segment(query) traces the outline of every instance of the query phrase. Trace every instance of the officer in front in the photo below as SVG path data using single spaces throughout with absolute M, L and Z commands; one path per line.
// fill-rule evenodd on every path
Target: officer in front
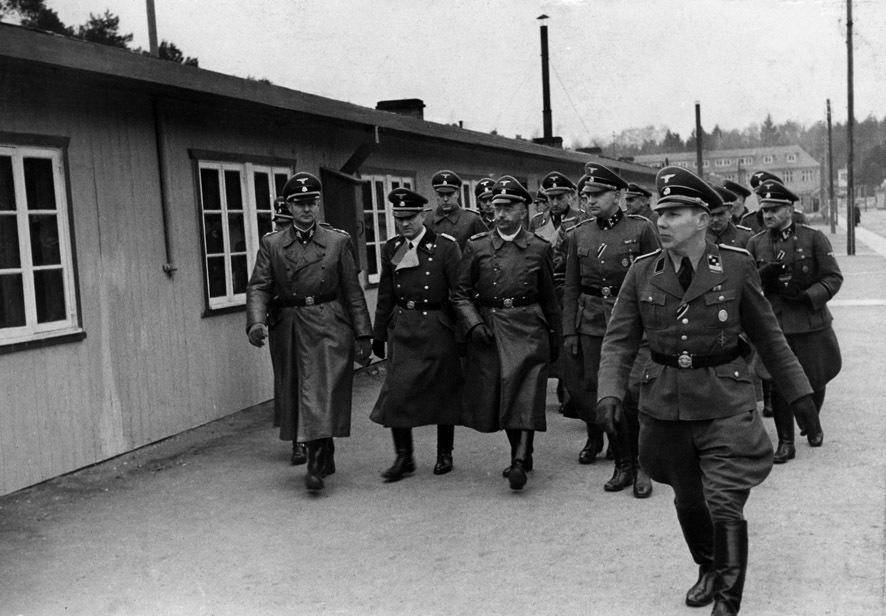
M 721 202 L 710 208 L 710 216 L 711 220 L 706 237 L 716 244 L 725 244 L 745 248 L 752 234 L 750 229 L 734 223 L 731 215 L 732 207 L 737 199 L 736 194 L 722 186 L 712 184 L 712 188 L 720 195 Z
M 460 196 L 462 184 L 461 178 L 451 170 L 440 170 L 432 178 L 431 183 L 436 195 L 437 206 L 434 212 L 426 221 L 426 225 L 436 233 L 445 233 L 455 238 L 462 251 L 468 239 L 475 234 L 487 230 L 486 226 L 477 212 L 462 208 L 460 204 Z
M 716 245 L 706 240 L 710 206 L 719 204 L 720 196 L 700 178 L 688 170 L 672 166 L 661 169 L 657 175 L 659 236 L 663 248 L 636 260 L 624 280 L 603 342 L 597 411 L 605 423 L 623 422 L 621 404 L 634 357 L 646 331 L 653 361 L 647 363 L 640 395 L 640 461 L 652 478 L 673 487 L 678 520 L 692 557 L 699 566 L 699 578 L 686 595 L 686 604 L 699 607 L 715 601 L 712 616 L 734 615 L 739 612 L 747 564 L 747 524 L 742 511 L 752 488 L 764 480 L 772 468 L 772 446 L 756 409 L 754 386 L 740 346 L 740 333 L 746 332 L 781 385 L 784 398 L 794 404 L 802 428 L 815 431 L 817 419 L 810 386 L 797 359 L 791 351 L 768 302 L 763 297 L 755 265 L 746 250 Z
M 825 396 L 827 383 L 837 375 L 841 368 L 841 353 L 832 325 L 832 316 L 826 304 L 840 289 L 843 278 L 830 243 L 824 233 L 809 226 L 792 222 L 792 205 L 799 197 L 774 180 L 766 180 L 757 188 L 757 195 L 767 230 L 751 238 L 747 248 L 757 263 L 764 291 L 773 308 L 786 339 L 800 362 L 813 389 L 816 409 L 820 412 Z M 775 462 L 784 463 L 795 457 L 793 415 L 779 380 L 775 378 L 772 396 L 772 408 L 778 439 Z M 814 447 L 822 445 L 824 433 L 820 430 L 807 434 L 809 444 Z M 773 372 L 773 366 L 764 361 L 766 368 Z

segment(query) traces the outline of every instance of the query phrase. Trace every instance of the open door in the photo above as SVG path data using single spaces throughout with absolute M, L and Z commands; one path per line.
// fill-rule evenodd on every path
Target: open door
M 320 172 L 323 189 L 323 220 L 335 227 L 346 231 L 351 235 L 358 267 L 363 272 L 367 272 L 367 258 L 365 246 L 365 232 L 363 220 L 362 192 L 363 186 L 363 181 L 356 177 L 329 168 L 321 167 Z

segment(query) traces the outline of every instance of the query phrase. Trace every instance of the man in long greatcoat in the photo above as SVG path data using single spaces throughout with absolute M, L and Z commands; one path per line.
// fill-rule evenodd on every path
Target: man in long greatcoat
M 357 269 L 349 235 L 316 221 L 322 187 L 320 181 L 308 172 L 298 172 L 288 180 L 282 192 L 294 222 L 291 227 L 261 237 L 255 266 L 247 288 L 247 332 L 251 345 L 262 346 L 268 335 L 267 315 L 269 302 L 276 297 L 275 352 L 281 360 L 275 379 L 275 404 L 281 424 L 281 438 L 306 443 L 308 464 L 305 480 L 307 490 L 315 492 L 324 487 L 323 477 L 334 472 L 333 437 L 348 437 L 350 432 L 353 360 L 367 361 L 370 355 L 371 325 L 364 295 L 357 278 Z
M 397 481 L 414 471 L 412 427 L 437 424 L 439 432 L 447 433 L 459 422 L 462 378 L 455 336 L 455 317 L 450 301 L 450 293 L 455 284 L 461 252 L 454 238 L 446 233 L 438 234 L 424 226 L 426 198 L 406 188 L 397 188 L 388 195 L 398 233 L 384 244 L 381 256 L 381 271 L 374 324 L 373 351 L 380 358 L 388 357 L 387 374 L 371 416 L 372 420 L 391 429 L 396 455 L 393 465 L 381 475 L 389 482 Z M 438 435 L 438 450 L 434 474 L 440 475 L 452 471 L 453 438 Z
M 511 444 L 511 464 L 507 474 L 511 489 L 521 490 L 527 481 L 526 472 L 532 468 L 532 439 L 534 432 L 546 430 L 545 403 L 549 363 L 556 358 L 560 343 L 560 311 L 554 287 L 551 244 L 521 227 L 532 196 L 513 176 L 500 177 L 493 188 L 496 223 L 495 230 L 474 235 L 468 241 L 459 266 L 458 280 L 453 298 L 456 310 L 468 334 L 464 398 L 465 424 L 481 432 L 494 432 L 504 428 Z

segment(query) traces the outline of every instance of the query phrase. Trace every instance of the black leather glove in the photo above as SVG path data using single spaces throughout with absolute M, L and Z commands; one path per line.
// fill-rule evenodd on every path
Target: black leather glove
M 381 340 L 373 339 L 371 345 L 372 353 L 380 359 L 385 359 L 386 355 L 386 347 L 385 342 Z
M 597 403 L 595 412 L 596 416 L 595 422 L 609 434 L 616 434 L 616 427 L 623 421 L 623 409 L 621 401 L 614 397 L 605 397 Z
M 470 331 L 470 335 L 473 341 L 481 344 L 488 345 L 492 344 L 494 337 L 493 333 L 485 323 L 480 323 L 472 328 Z
M 250 344 L 257 347 L 263 346 L 268 335 L 268 330 L 266 325 L 262 323 L 255 323 L 250 328 L 247 333 Z
M 802 436 L 809 434 L 815 435 L 821 432 L 821 428 L 818 411 L 815 405 L 812 394 L 809 394 L 802 397 L 792 403 L 792 409 Z
M 811 304 L 808 296 L 803 289 L 801 289 L 797 283 L 791 280 L 781 291 L 779 295 L 783 300 L 791 303 L 806 304 Z
M 784 272 L 784 268 L 783 264 L 777 263 L 768 263 L 759 268 L 759 273 L 761 280 L 761 284 L 764 291 L 771 292 L 778 288 L 779 276 Z

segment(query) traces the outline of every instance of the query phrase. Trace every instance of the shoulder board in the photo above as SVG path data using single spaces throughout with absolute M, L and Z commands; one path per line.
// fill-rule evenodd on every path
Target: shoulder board
M 803 227 L 807 229 L 814 230 L 812 231 L 817 230 L 816 228 L 804 223 L 795 223 L 795 225 L 799 227 Z
M 446 233 L 438 233 L 438 237 L 442 237 L 454 242 L 457 242 L 456 238 Z
M 596 220 L 595 218 L 591 217 L 592 218 L 587 218 L 579 222 L 575 225 L 568 230 L 572 230 L 578 227 L 586 224 Z
M 746 249 L 731 245 L 725 244 L 718 244 L 718 247 L 722 249 L 726 249 L 726 250 L 739 253 L 750 256 L 750 253 Z
M 538 212 L 532 216 L 531 220 L 533 220 L 536 218 L 543 217 L 545 213 L 546 212 Z
M 537 239 L 542 241 L 547 244 L 548 244 L 552 243 L 548 241 L 548 240 L 534 232 L 531 232 L 531 235 L 535 237 Z
M 736 228 L 745 231 L 753 233 L 753 229 L 749 227 L 739 224 L 735 224 Z
M 634 260 L 634 264 L 638 261 L 652 257 L 658 255 L 662 253 L 662 249 L 659 248 L 651 252 L 638 256 Z
M 262 237 L 267 237 L 281 232 L 285 230 L 286 229 L 275 229 L 277 230 L 270 231 L 264 234 Z
M 489 231 L 484 231 L 486 232 L 481 232 L 473 235 L 468 239 L 471 240 L 479 239 L 488 235 L 489 235 Z
M 330 230 L 335 231 L 344 235 L 350 238 L 350 234 L 345 230 L 334 227 L 326 222 L 319 222 L 318 225 Z
M 649 219 L 641 215 L 633 214 L 626 214 L 626 217 L 634 219 L 639 220 L 649 221 Z

